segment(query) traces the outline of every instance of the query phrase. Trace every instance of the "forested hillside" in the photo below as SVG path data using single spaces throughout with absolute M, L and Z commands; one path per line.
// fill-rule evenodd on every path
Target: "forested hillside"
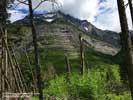
M 0 3 L 0 100 L 132 100 L 133 96 L 133 69 L 132 30 L 130 31 L 127 17 L 126 8 L 129 6 L 132 19 L 132 1 L 128 0 L 128 2 L 125 6 L 125 1 L 121 0 L 117 0 L 117 5 L 121 30 L 121 32 L 116 32 L 108 30 L 104 30 L 97 27 L 88 21 L 88 19 L 83 20 L 75 17 L 70 14 L 66 14 L 61 8 L 63 4 L 61 6 L 58 0 L 45 0 L 37 1 L 33 2 L 33 0 L 1 0 Z M 52 7 L 52 11 L 36 11 L 43 3 L 47 3 L 50 2 L 50 6 Z M 12 22 L 11 18 L 13 13 L 17 14 L 21 9 L 25 16 L 19 20 Z M 108 2 L 100 0 L 99 3 Z M 95 16 L 95 20 L 99 20 L 96 16 Z M 38 3 L 34 8 L 35 2 Z M 27 8 L 23 8 L 25 4 Z M 19 4 L 14 4 L 17 2 Z M 11 15 L 8 13 L 11 12 Z
M 103 39 L 102 39 L 94 34 L 90 34 L 82 29 L 76 26 L 78 24 L 73 24 L 66 19 L 60 15 L 51 23 L 44 21 L 42 17 L 39 19 L 35 19 L 36 27 L 38 35 L 37 39 L 38 43 L 39 54 L 41 66 L 44 90 L 44 95 L 47 97 L 60 98 L 64 98 L 73 100 L 77 99 L 86 100 L 90 99 L 106 100 L 107 98 L 112 100 L 115 98 L 125 100 L 128 96 L 130 100 L 130 94 L 127 80 L 123 83 L 120 76 L 122 71 L 120 66 L 121 62 L 121 54 L 119 54 L 120 46 L 116 46 L 115 44 L 110 43 Z M 9 26 L 9 31 L 10 33 L 9 40 L 16 54 L 18 54 L 18 61 L 21 67 L 28 85 L 30 88 L 33 83 L 32 77 L 35 78 L 35 71 L 33 55 L 33 51 L 32 34 L 30 30 L 29 23 L 27 20 L 28 16 L 24 19 L 16 22 Z M 82 77 L 80 74 L 81 70 L 80 57 L 80 46 L 79 35 L 83 35 L 82 36 L 84 40 L 83 44 L 85 73 Z M 68 65 L 70 68 L 68 73 L 67 69 Z M 31 77 L 31 68 L 33 75 Z M 117 34 L 119 33 L 114 33 Z

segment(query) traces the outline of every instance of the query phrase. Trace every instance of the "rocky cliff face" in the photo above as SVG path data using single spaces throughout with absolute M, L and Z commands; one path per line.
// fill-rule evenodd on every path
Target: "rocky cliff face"
M 60 14 L 67 20 L 73 24 L 77 27 L 78 27 L 85 32 L 92 35 L 93 36 L 102 40 L 109 43 L 110 44 L 114 45 L 115 46 L 120 47 L 120 38 L 118 33 L 116 32 L 105 30 L 103 30 L 99 29 L 86 20 L 81 20 L 71 17 L 73 16 L 62 14 L 64 13 L 59 12 L 59 14 Z
M 119 44 L 119 36 L 117 33 L 109 31 L 104 31 L 97 28 L 90 23 L 85 20 L 82 20 L 76 19 L 70 16 L 59 12 L 57 16 L 54 15 L 54 19 L 52 22 L 48 22 L 45 18 L 47 16 L 41 15 L 35 15 L 35 19 L 36 27 L 38 35 L 38 43 L 40 48 L 55 49 L 59 49 L 63 50 L 67 52 L 75 52 L 79 50 L 79 34 L 83 34 L 82 35 L 85 41 L 84 45 L 88 47 L 86 48 L 92 48 L 97 51 L 103 53 L 113 55 L 115 55 L 119 50 L 120 45 Z M 32 50 L 33 49 L 32 42 L 32 38 L 30 29 L 29 24 L 29 20 L 28 16 L 21 20 L 20 20 L 14 23 L 14 28 L 19 26 L 21 27 L 20 32 L 22 36 L 23 33 L 23 39 L 20 41 L 19 42 L 21 48 L 23 43 L 24 44 L 28 50 Z M 12 38 L 16 37 L 18 35 L 12 35 Z M 53 18 L 51 17 L 50 17 L 51 19 Z M 15 32 L 14 34 L 16 34 Z

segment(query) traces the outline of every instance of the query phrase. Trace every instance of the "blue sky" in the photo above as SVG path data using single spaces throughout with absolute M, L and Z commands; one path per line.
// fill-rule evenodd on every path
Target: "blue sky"
M 117 8 L 117 0 L 57 0 L 57 1 L 59 4 L 58 10 L 59 9 L 63 12 L 67 14 L 69 14 L 73 16 L 82 20 L 87 20 L 99 28 L 105 30 L 109 30 L 118 31 L 119 33 L 120 29 L 119 18 Z M 25 5 L 21 4 L 17 6 L 13 6 L 9 11 L 11 14 L 12 15 L 10 19 L 13 21 L 24 18 L 27 15 L 28 11 L 28 7 Z M 52 2 L 46 2 L 42 4 L 41 4 L 39 8 L 37 10 L 36 8 L 36 13 L 41 13 L 47 11 L 51 11 L 52 8 L 51 3 Z M 126 9 L 127 14 L 128 22 L 130 29 L 132 29 L 131 16 L 130 18 L 129 8 Z M 40 0 L 32 0 L 33 2 L 33 8 L 38 4 Z M 125 4 L 127 1 L 128 0 L 125 0 Z M 17 3 L 16 1 L 15 3 Z

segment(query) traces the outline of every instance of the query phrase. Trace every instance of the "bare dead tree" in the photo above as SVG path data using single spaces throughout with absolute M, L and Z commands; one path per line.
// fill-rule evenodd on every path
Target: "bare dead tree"
M 71 69 L 69 59 L 67 55 L 65 55 L 66 68 L 66 80 L 69 81 L 70 77 Z
M 43 2 L 48 1 L 54 2 L 57 3 L 56 0 L 51 0 L 53 1 L 49 0 L 41 0 L 41 2 L 39 2 L 39 3 L 34 9 L 32 5 L 32 0 L 17 0 L 19 3 L 22 3 L 29 6 L 29 10 L 30 14 L 29 16 L 30 18 L 30 22 L 32 31 L 33 41 L 34 46 L 34 50 L 35 58 L 34 56 L 35 60 L 35 63 L 37 75 L 37 79 L 38 79 L 37 83 L 39 94 L 39 99 L 42 100 L 43 100 L 43 90 L 42 83 L 41 70 L 41 66 L 39 62 L 39 56 L 38 49 L 37 38 L 37 34 L 34 21 L 34 13 L 33 15 L 34 10 L 38 8 Z M 28 3 L 26 2 L 28 1 Z
M 84 54 L 83 47 L 83 43 L 81 34 L 79 35 L 80 47 L 80 63 L 81 63 L 80 67 L 80 71 L 83 76 L 85 69 Z
M 133 54 L 132 47 L 131 38 L 129 33 L 128 22 L 127 24 L 127 19 L 125 11 L 124 1 L 122 0 L 117 0 L 119 15 L 121 28 L 122 32 L 121 34 L 123 38 L 122 37 L 123 47 L 124 50 L 123 51 L 124 56 L 123 57 L 123 61 L 125 62 L 125 66 L 127 70 L 128 76 L 130 87 L 132 98 L 133 100 Z
M 5 86 L 4 85 L 5 81 L 4 80 L 4 76 L 2 72 L 2 69 L 3 71 L 6 67 L 7 69 L 7 52 L 4 52 L 5 48 L 3 41 L 3 38 L 6 38 L 7 41 L 6 27 L 7 12 L 6 10 L 7 4 L 7 0 L 1 0 L 0 3 L 0 40 L 1 44 L 0 42 L 1 48 L 0 50 L 1 54 L 1 63 L 0 67 L 1 73 L 0 71 L 1 74 L 0 76 L 1 80 L 0 86 L 1 84 L 0 93 L 0 97 L 2 100 L 3 93 L 5 90 Z
M 29 7 L 30 17 L 30 21 L 32 32 L 33 40 L 34 48 L 35 60 L 35 64 L 36 68 L 37 76 L 38 81 L 37 82 L 39 94 L 39 100 L 43 100 L 43 91 L 42 82 L 41 71 L 41 67 L 39 61 L 38 45 L 37 42 L 37 33 L 35 27 L 34 18 L 32 5 L 32 1 L 30 0 L 28 0 Z

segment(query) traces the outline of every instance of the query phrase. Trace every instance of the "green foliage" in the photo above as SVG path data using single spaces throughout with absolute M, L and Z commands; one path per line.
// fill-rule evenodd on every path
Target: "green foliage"
M 128 92 L 124 92 L 124 93 L 119 95 L 113 94 L 108 94 L 105 96 L 103 96 L 104 100 L 132 100 L 131 97 L 130 93 Z
M 38 97 L 33 97 L 32 100 L 39 100 Z
M 87 63 L 88 67 L 92 68 L 91 67 L 95 68 L 93 67 L 98 68 L 108 67 L 106 66 L 110 65 L 114 64 L 114 62 L 112 60 L 113 57 L 109 55 L 101 54 L 103 53 L 96 52 L 91 48 L 88 49 L 86 49 L 85 52 L 85 57 L 86 65 Z
M 68 100 L 103 100 L 131 100 L 131 97 L 129 93 L 125 92 L 120 92 L 116 94 L 116 92 L 114 91 L 117 86 L 117 89 L 121 88 L 123 86 L 120 80 L 119 69 L 120 68 L 116 65 L 113 65 L 112 67 L 111 65 L 109 71 L 106 67 L 104 70 L 100 70 L 92 69 L 87 72 L 82 76 L 76 73 L 71 74 L 70 80 L 68 82 L 65 75 L 59 76 L 49 82 L 49 87 L 45 88 L 44 90 L 44 94 L 51 96 L 62 98 L 68 98 Z M 108 74 L 108 72 L 111 74 L 109 79 L 107 78 Z M 110 86 L 112 89 L 112 91 L 109 91 Z M 115 83 L 115 86 L 111 86 L 114 85 Z
M 66 96 L 67 94 L 67 89 L 68 91 L 66 80 L 65 82 L 65 77 L 61 76 L 62 77 L 56 77 L 56 79 L 54 80 L 52 80 L 49 82 L 50 84 L 48 88 L 44 90 L 44 94 L 47 94 L 51 96 L 62 97 Z
M 67 83 L 65 72 L 65 67 L 66 67 L 64 54 L 65 54 L 62 50 L 58 51 L 59 50 L 50 50 L 44 49 L 46 50 L 40 50 L 40 55 L 43 75 L 43 79 L 46 84 L 44 87 L 44 95 L 48 97 L 51 96 L 61 98 L 66 98 L 69 100 L 78 100 L 76 99 L 83 100 L 128 100 L 127 97 L 130 99 L 130 94 L 122 89 L 123 85 L 120 79 L 120 72 L 119 65 L 116 64 L 111 61 L 112 57 L 95 52 L 94 51 L 90 49 L 86 52 L 85 61 L 86 62 L 87 62 L 86 66 L 88 70 L 83 76 L 79 75 L 80 67 L 80 61 L 78 57 L 71 57 L 70 55 L 71 72 L 74 72 L 70 75 L 70 79 Z M 50 77 L 51 74 L 53 74 L 51 70 L 49 71 L 48 71 L 52 66 L 56 72 L 57 76 Z M 25 57 L 23 57 L 24 55 L 21 58 L 21 64 L 26 64 Z M 27 81 L 31 79 L 27 79 L 30 74 L 27 69 L 22 69 L 26 71 L 26 72 Z M 32 52 L 28 54 L 30 59 L 33 60 Z M 34 61 L 31 61 L 33 66 L 34 65 Z
M 104 94 L 104 84 L 105 80 L 104 78 L 106 77 L 103 77 L 105 73 L 99 72 L 95 72 L 94 71 L 86 73 L 84 76 L 76 75 L 74 75 L 71 79 L 71 83 L 69 89 L 70 87 L 70 92 L 68 93 L 72 93 L 70 98 L 79 98 L 81 100 L 89 100 L 87 99 L 91 100 L 95 100 L 99 96 L 103 94 Z M 102 80 L 104 81 L 101 81 Z

